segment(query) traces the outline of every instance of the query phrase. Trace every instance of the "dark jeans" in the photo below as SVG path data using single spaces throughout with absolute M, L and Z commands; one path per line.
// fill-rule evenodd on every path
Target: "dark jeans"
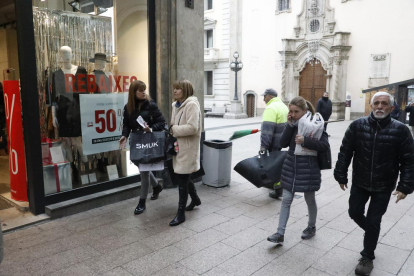
M 391 192 L 370 192 L 355 185 L 352 185 L 350 193 L 349 204 L 349 209 L 348 211 L 351 218 L 365 231 L 364 242 L 364 249 L 361 253 L 362 256 L 372 260 L 375 259 L 374 251 L 375 251 L 380 233 L 382 217 L 386 212 L 391 195 Z M 371 199 L 366 217 L 364 214 L 365 212 L 365 205 L 371 197 Z

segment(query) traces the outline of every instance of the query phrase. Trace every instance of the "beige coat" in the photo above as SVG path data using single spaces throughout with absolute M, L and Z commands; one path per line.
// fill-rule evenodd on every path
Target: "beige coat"
M 173 136 L 177 138 L 179 150 L 176 156 L 173 156 L 173 164 L 174 172 L 178 174 L 190 174 L 199 170 L 200 168 L 200 148 L 201 126 L 201 114 L 199 102 L 195 96 L 191 96 L 185 100 L 179 108 L 176 107 L 176 102 L 173 103 L 172 108 L 172 117 L 171 121 Z

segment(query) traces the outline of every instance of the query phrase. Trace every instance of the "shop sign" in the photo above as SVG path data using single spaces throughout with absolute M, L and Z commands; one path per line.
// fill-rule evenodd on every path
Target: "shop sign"
M 108 94 L 100 94 L 80 95 L 80 106 L 82 130 L 83 154 L 87 155 L 111 151 L 119 149 L 119 140 L 122 134 L 122 123 L 124 106 L 127 101 L 128 93 L 122 93 L 118 94 L 114 93 Z
M 8 138 L 9 159 L 10 181 L 11 196 L 13 200 L 22 201 L 28 201 L 27 190 L 27 185 L 25 153 L 23 135 L 22 115 L 21 106 L 21 101 L 19 85 L 19 81 L 9 81 L 4 81 L 4 98 L 6 118 Z

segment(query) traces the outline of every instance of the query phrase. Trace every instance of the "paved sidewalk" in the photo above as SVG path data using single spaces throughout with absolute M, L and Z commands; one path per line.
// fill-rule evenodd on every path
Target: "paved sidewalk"
M 176 227 L 169 227 L 168 223 L 173 218 L 177 208 L 178 194 L 176 189 L 164 190 L 157 201 L 148 201 L 147 210 L 139 216 L 133 216 L 133 210 L 137 203 L 137 198 L 110 205 L 72 216 L 31 227 L 5 235 L 5 258 L 0 267 L 0 275 L 178 275 L 206 275 L 210 276 L 241 275 L 352 275 L 362 247 L 363 232 L 347 216 L 347 202 L 350 191 L 342 192 L 333 178 L 332 170 L 323 171 L 322 189 L 317 193 L 318 214 L 317 233 L 313 239 L 305 241 L 300 239 L 301 231 L 307 226 L 307 209 L 303 196 L 294 200 L 283 247 L 276 247 L 265 238 L 276 231 L 281 201 L 269 198 L 267 189 L 257 189 L 233 171 L 231 186 L 219 189 L 211 188 L 200 183 L 196 184 L 203 205 L 186 214 L 188 221 Z M 396 204 L 393 199 L 383 220 L 380 240 L 376 252 L 375 268 L 372 275 L 414 275 L 414 237 L 413 233 L 414 217 L 414 195 Z M 256 154 L 259 148 L 259 133 L 233 141 L 233 166 L 239 161 Z M 341 140 L 349 122 L 338 122 L 328 125 L 333 158 L 335 163 Z M 218 129 L 206 132 L 207 139 L 228 139 L 234 130 L 254 128 L 256 121 L 247 119 L 242 126 Z M 208 121 L 205 128 L 223 126 L 220 122 Z M 235 124 L 241 121 L 231 121 Z

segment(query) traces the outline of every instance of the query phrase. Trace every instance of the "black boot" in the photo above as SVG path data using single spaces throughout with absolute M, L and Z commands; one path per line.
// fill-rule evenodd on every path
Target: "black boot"
M 187 202 L 188 196 L 188 185 L 189 175 L 182 175 L 176 174 L 179 186 L 179 205 L 178 209 L 177 214 L 173 220 L 168 224 L 171 226 L 176 226 L 184 222 L 185 220 L 185 210 Z
M 146 199 L 140 199 L 138 204 L 134 211 L 135 216 L 136 215 L 140 214 L 144 212 L 146 208 Z
M 163 189 L 163 187 L 160 184 L 156 185 L 153 189 L 153 193 L 150 199 L 153 200 L 159 199 L 158 198 L 160 193 Z
M 189 211 L 193 210 L 195 206 L 197 206 L 201 205 L 201 201 L 196 192 L 195 186 L 193 182 L 190 179 L 189 183 L 188 188 L 191 199 L 191 203 L 187 206 L 185 210 L 188 211 Z

